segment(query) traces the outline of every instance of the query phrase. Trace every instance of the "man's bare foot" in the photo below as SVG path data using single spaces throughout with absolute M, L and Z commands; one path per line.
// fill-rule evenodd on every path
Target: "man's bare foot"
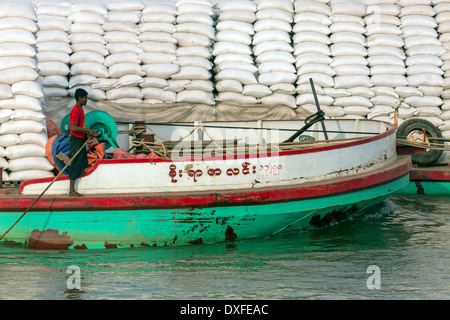
M 71 192 L 69 192 L 69 196 L 72 197 L 83 197 L 83 195 L 75 191 Z

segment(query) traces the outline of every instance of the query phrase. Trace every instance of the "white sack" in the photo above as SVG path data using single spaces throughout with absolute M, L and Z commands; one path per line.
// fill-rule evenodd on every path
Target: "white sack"
M 9 160 L 9 170 L 13 171 L 32 170 L 39 170 L 50 171 L 54 169 L 53 165 L 51 164 L 47 158 L 43 157 L 36 157 L 32 156 L 30 157 L 24 157 L 22 158 Z
M 34 81 L 20 81 L 15 83 L 11 85 L 11 90 L 14 95 L 24 95 L 39 99 L 44 97 L 41 86 L 38 82 Z
M 13 68 L 0 71 L 0 83 L 9 84 L 11 85 L 17 82 L 24 81 L 33 81 L 37 79 L 38 79 L 39 75 L 38 74 L 34 69 L 26 67 L 16 67 L 18 68 Z
M 27 144 L 25 145 L 20 145 L 10 146 L 5 148 L 5 151 L 7 158 L 11 160 L 16 159 L 27 157 L 45 157 L 45 147 L 40 146 L 35 144 Z
M 46 178 L 50 178 L 54 177 L 54 175 L 51 171 L 39 170 L 25 170 L 21 171 L 15 171 L 10 173 L 9 176 L 9 180 L 12 181 L 24 181 L 28 180 Z

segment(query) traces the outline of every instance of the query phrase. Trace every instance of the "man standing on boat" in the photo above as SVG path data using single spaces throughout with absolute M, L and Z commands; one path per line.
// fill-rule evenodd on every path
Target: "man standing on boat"
M 72 109 L 70 113 L 70 141 L 69 139 L 70 154 L 75 155 L 80 150 L 79 154 L 72 161 L 69 171 L 70 187 L 69 196 L 83 196 L 75 191 L 75 180 L 83 174 L 88 166 L 87 148 L 84 145 L 88 136 L 97 136 L 97 133 L 93 129 L 86 128 L 84 112 L 82 108 L 86 105 L 88 93 L 83 89 L 80 88 L 76 90 L 75 95 L 76 104 Z

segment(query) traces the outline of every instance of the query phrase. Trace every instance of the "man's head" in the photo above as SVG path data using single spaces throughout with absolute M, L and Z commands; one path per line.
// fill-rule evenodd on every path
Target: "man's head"
M 86 105 L 87 99 L 88 94 L 87 91 L 81 88 L 78 88 L 75 92 L 75 99 L 77 103 L 79 106 L 83 106 Z

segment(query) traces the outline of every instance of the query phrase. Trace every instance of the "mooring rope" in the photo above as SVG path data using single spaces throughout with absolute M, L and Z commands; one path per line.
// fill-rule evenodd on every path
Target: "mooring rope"
M 263 148 L 272 150 L 273 149 L 280 151 L 288 151 L 306 148 L 312 148 L 327 145 L 331 143 L 340 143 L 368 138 L 367 136 L 347 138 L 322 140 L 299 141 L 295 142 L 287 142 L 263 144 L 247 144 L 240 146 L 234 144 L 222 146 L 211 136 L 203 125 L 201 127 L 210 140 L 203 140 L 202 142 L 213 144 L 219 152 L 224 152 L 227 154 L 239 154 L 244 152 L 247 153 L 251 150 L 257 150 Z M 169 140 L 156 135 L 156 137 L 165 141 L 168 145 L 156 140 L 152 142 L 142 140 L 133 140 L 131 143 L 133 147 L 141 147 L 160 156 L 167 157 L 171 152 L 171 148 L 176 143 L 180 142 L 192 134 L 195 129 L 186 136 L 177 140 Z M 194 148 L 193 152 L 200 152 L 203 148 Z M 155 132 L 149 127 L 147 127 L 153 134 Z M 186 141 L 186 143 L 193 142 L 191 141 Z
M 412 141 L 405 139 L 397 138 L 397 143 L 402 145 L 414 147 L 427 149 L 431 150 L 435 150 L 450 151 L 450 146 L 440 143 L 424 142 Z M 439 140 L 444 141 L 448 139 L 443 138 L 429 138 L 429 140 Z
M 306 148 L 310 148 L 337 143 L 363 139 L 369 136 L 356 137 L 339 139 L 315 140 L 291 142 L 286 142 L 263 144 L 236 146 L 234 144 L 232 149 L 230 145 L 224 147 L 217 143 L 215 139 L 210 134 L 204 125 L 199 125 L 203 130 L 210 140 L 210 143 L 214 145 L 219 151 L 227 153 L 247 152 L 252 149 L 253 150 L 264 147 L 269 148 L 274 148 L 279 151 L 288 151 Z M 141 147 L 149 152 L 153 152 L 159 156 L 166 157 L 170 155 L 172 146 L 176 143 L 180 142 L 193 134 L 197 127 L 193 129 L 186 135 L 176 140 L 167 139 L 158 135 L 150 126 L 146 125 L 142 129 L 133 127 L 131 132 L 135 134 L 140 134 L 146 132 L 148 130 L 157 138 L 167 143 L 167 145 L 157 140 L 153 142 L 144 141 L 144 139 L 140 140 L 141 141 L 133 140 L 131 143 L 133 147 Z M 450 146 L 446 146 L 441 143 L 411 141 L 403 138 L 404 137 L 397 137 L 397 143 L 403 145 L 431 150 L 435 150 L 450 151 Z M 449 141 L 450 139 L 433 137 L 428 137 L 429 140 L 434 141 Z M 194 149 L 193 152 L 199 152 L 199 149 Z

